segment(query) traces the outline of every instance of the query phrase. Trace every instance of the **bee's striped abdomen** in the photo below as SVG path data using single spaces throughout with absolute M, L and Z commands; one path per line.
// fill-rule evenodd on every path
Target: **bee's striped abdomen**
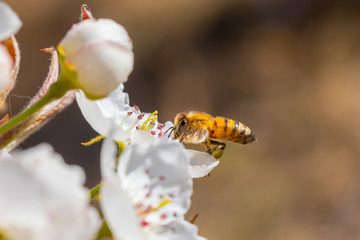
M 210 138 L 227 140 L 239 143 L 245 144 L 253 142 L 256 140 L 255 134 L 248 127 L 241 123 L 233 120 L 221 117 L 217 117 L 213 119 L 213 122 L 209 136 Z

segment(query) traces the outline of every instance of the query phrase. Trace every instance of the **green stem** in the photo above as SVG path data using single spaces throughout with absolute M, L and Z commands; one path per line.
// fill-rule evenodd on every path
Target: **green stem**
M 5 133 L 15 127 L 23 121 L 29 117 L 54 100 L 58 99 L 65 95 L 66 92 L 71 89 L 68 84 L 63 84 L 63 82 L 58 81 L 51 85 L 48 91 L 45 96 L 40 99 L 40 100 L 30 107 L 26 109 L 22 112 L 16 116 L 12 118 L 7 122 L 4 124 L 0 126 L 0 135 Z
M 96 239 L 108 238 L 112 238 L 112 233 L 109 227 L 108 226 L 107 222 L 104 220 L 102 225 L 98 233 L 98 235 Z
M 90 197 L 90 199 L 92 199 L 99 195 L 99 191 L 100 191 L 101 184 L 98 184 L 89 191 Z

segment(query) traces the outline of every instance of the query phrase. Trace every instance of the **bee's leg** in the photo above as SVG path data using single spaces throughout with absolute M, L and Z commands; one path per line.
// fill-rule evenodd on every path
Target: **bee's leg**
M 216 158 L 220 158 L 221 157 L 226 146 L 226 144 L 222 142 L 216 141 L 209 139 L 208 139 L 202 143 L 208 148 L 207 152 L 212 155 Z

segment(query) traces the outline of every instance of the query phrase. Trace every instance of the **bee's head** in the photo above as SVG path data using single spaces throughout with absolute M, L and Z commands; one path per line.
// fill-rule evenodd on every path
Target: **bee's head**
M 184 133 L 185 129 L 185 125 L 186 126 L 188 122 L 186 118 L 186 114 L 184 113 L 180 113 L 176 115 L 174 122 L 174 137 L 175 139 L 180 137 Z

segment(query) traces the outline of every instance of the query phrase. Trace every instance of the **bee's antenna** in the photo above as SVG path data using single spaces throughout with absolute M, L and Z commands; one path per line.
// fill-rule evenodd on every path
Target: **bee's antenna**
M 170 132 L 168 136 L 169 139 L 174 130 L 174 127 L 171 127 L 164 132 L 167 133 L 170 129 Z
M 173 127 L 169 134 L 169 137 L 173 134 L 174 130 L 174 129 Z
M 169 127 L 165 132 L 166 134 L 169 130 L 173 130 L 174 128 L 175 127 Z

